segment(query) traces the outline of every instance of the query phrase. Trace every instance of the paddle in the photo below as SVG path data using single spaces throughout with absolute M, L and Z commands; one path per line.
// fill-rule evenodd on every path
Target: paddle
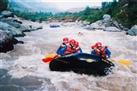
M 124 66 L 128 67 L 129 66 L 132 64 L 132 61 L 123 59 L 118 60 L 114 60 L 110 59 L 115 62 L 116 62 L 121 65 Z
M 42 60 L 43 62 L 48 63 L 49 63 L 53 60 L 59 56 L 56 54 L 47 54 Z

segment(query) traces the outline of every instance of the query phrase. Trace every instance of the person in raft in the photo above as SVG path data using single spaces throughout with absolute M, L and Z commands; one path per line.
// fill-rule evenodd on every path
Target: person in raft
M 57 49 L 56 53 L 61 56 L 64 56 L 64 52 L 69 44 L 69 40 L 66 36 L 64 39 L 63 37 L 63 41 L 59 48 Z
M 75 41 L 77 40 L 71 39 L 69 42 L 69 47 L 68 45 L 64 53 L 65 55 L 72 54 L 77 54 L 82 53 L 82 50 L 79 46 L 79 42 Z
M 72 54 L 82 53 L 82 49 L 79 47 L 79 43 L 73 39 L 70 40 L 70 42 L 68 38 L 63 38 L 63 43 L 61 45 L 58 49 L 56 53 L 61 56 Z
M 103 59 L 101 60 L 107 60 L 109 57 L 110 59 L 111 53 L 107 46 L 103 46 L 101 42 L 98 42 L 91 46 L 92 49 L 91 54 L 99 56 Z

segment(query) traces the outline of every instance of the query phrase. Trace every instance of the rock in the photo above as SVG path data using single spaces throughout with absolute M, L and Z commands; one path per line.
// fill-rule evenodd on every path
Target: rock
M 99 29 L 104 30 L 105 28 L 105 26 L 103 25 L 101 20 L 97 21 L 91 24 L 84 27 L 85 29 L 92 30 Z
M 21 24 L 17 22 L 16 21 L 14 18 L 5 18 L 1 19 L 1 21 L 7 23 L 12 26 L 16 28 L 20 28 L 21 26 Z
M 2 22 L 0 22 L 0 29 L 8 33 L 9 34 L 10 34 L 16 37 L 22 36 L 26 36 L 25 35 L 21 30 L 14 27 L 6 23 Z
M 111 21 L 111 16 L 107 14 L 106 14 L 104 15 L 103 16 L 103 21 L 106 22 Z
M 131 29 L 127 31 L 127 34 L 133 36 L 137 36 L 137 25 L 134 25 Z
M 36 27 L 32 25 L 25 26 L 26 28 L 27 29 L 23 32 L 29 32 L 41 29 L 43 29 L 43 27 L 41 26 Z
M 1 16 L 0 14 L 0 19 L 3 18 L 2 14 Z
M 6 52 L 11 50 L 14 48 L 13 44 L 14 46 L 14 42 L 13 37 L 10 36 L 5 32 L 4 31 L 0 30 L 0 52 Z
M 100 21 L 95 21 L 97 22 L 93 23 L 90 25 L 92 29 L 100 29 L 104 30 L 105 26 L 103 24 L 101 20 L 98 20 Z
M 107 27 L 103 30 L 105 31 L 112 32 L 121 32 L 121 30 L 115 27 Z
M 1 14 L 2 16 L 6 18 L 9 17 L 14 17 L 14 14 L 12 12 L 5 10 L 6 11 L 2 11 Z
M 81 23 L 85 26 L 90 24 L 90 22 L 86 21 L 84 21 Z
M 87 25 L 83 27 L 85 28 L 83 29 L 91 30 L 92 30 L 92 29 L 91 25 Z
M 102 24 L 106 27 L 114 26 L 113 25 L 113 23 L 111 18 L 109 18 L 109 15 L 104 15 L 103 17 Z
M 16 22 L 22 24 L 22 21 L 15 19 L 14 18 L 14 22 Z
M 40 26 L 36 28 L 36 30 L 43 29 L 43 28 L 44 27 Z
M 6 74 L 7 74 L 8 71 L 5 69 L 0 69 L 0 78 L 4 76 Z
M 24 91 L 23 88 L 19 87 L 20 86 L 10 85 L 0 85 L 0 91 Z
M 116 21 L 114 19 L 112 22 L 112 26 L 113 26 L 119 29 L 124 30 L 124 27 Z
M 18 29 L 22 32 L 29 31 L 29 27 L 26 27 L 26 26 L 22 24 L 22 22 L 14 18 L 4 18 L 2 19 L 1 20 L 1 21 L 10 25 Z

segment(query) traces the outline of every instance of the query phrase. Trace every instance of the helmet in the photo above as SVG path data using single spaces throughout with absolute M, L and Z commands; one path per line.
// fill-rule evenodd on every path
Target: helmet
M 66 37 L 62 39 L 64 40 L 62 41 L 68 41 L 70 40 Z
M 72 38 L 69 42 L 70 44 L 75 45 L 76 43 L 77 42 L 73 39 Z
M 102 43 L 101 42 L 97 42 L 95 45 L 97 46 L 95 47 L 101 47 L 102 45 Z

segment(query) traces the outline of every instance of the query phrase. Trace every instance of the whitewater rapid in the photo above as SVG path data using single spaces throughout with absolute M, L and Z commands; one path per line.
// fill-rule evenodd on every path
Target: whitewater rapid
M 83 28 L 79 25 L 75 23 L 58 23 L 62 26 L 61 27 L 55 28 L 50 28 L 48 23 L 42 22 L 44 23 L 38 24 L 40 23 L 34 23 L 35 26 L 40 25 L 44 28 L 40 30 L 27 33 L 25 37 L 21 37 L 17 39 L 25 42 L 23 43 L 25 44 L 19 44 L 15 45 L 15 49 L 9 52 L 5 53 L 0 53 L 0 69 L 5 70 L 6 70 L 4 75 L 0 76 L 0 89 L 2 85 L 6 90 L 6 88 L 15 89 L 10 91 L 137 91 L 137 37 L 125 35 L 125 33 L 123 32 L 107 32 L 99 30 L 94 31 L 90 31 Z M 63 37 L 67 37 L 71 39 L 75 39 L 80 43 L 80 47 L 82 48 L 84 52 L 90 53 L 91 49 L 90 48 L 91 44 L 93 44 L 98 41 L 102 42 L 103 44 L 108 46 L 112 52 L 112 59 L 118 60 L 121 59 L 131 60 L 134 63 L 128 67 L 125 67 L 115 62 L 116 66 L 112 74 L 109 75 L 104 77 L 99 77 L 89 76 L 84 74 L 80 75 L 73 72 L 53 72 L 49 70 L 48 64 L 43 63 L 41 60 L 45 55 L 46 54 L 51 53 L 55 53 L 55 52 L 61 43 Z M 25 21 L 27 22 L 25 23 L 33 23 L 31 22 Z

